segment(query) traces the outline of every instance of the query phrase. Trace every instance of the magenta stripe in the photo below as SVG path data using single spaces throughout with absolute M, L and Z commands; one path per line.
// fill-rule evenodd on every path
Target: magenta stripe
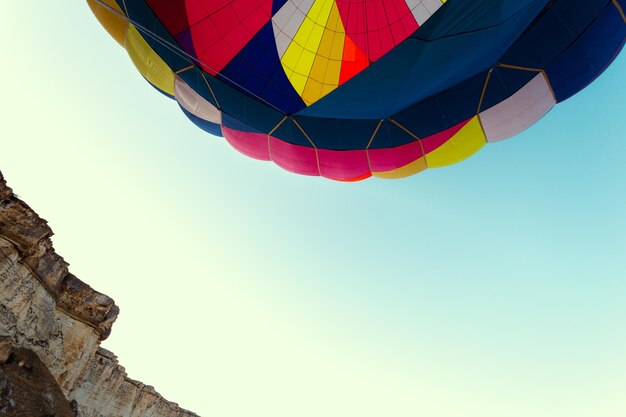
M 270 155 L 272 160 L 280 167 L 290 172 L 304 175 L 319 176 L 320 174 L 318 168 L 316 152 L 314 148 L 291 144 L 276 138 L 270 136 Z
M 353 180 L 370 174 L 369 164 L 365 150 L 351 150 L 343 151 L 318 149 L 320 171 L 321 175 L 327 178 L 344 181 L 349 180 Z
M 232 129 L 222 125 L 222 132 L 224 137 L 231 145 L 234 148 L 241 153 L 255 159 L 269 161 L 270 159 L 268 147 L 268 135 L 266 134 L 251 132 L 244 132 Z

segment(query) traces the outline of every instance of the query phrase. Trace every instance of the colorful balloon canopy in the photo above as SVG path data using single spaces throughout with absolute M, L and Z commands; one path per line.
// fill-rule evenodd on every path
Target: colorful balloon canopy
M 99 21 L 126 50 L 142 76 L 161 92 L 177 100 L 183 112 L 199 127 L 228 141 L 238 151 L 255 159 L 268 160 L 293 173 L 322 176 L 341 181 L 354 181 L 370 177 L 397 178 L 462 161 L 486 144 L 516 135 L 543 117 L 553 106 L 579 92 L 603 72 L 621 50 L 626 38 L 625 0 L 87 0 Z

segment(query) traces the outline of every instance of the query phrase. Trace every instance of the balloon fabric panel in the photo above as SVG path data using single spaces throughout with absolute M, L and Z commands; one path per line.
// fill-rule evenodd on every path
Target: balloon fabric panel
M 398 178 L 465 159 L 487 143 L 508 138 L 531 126 L 559 103 L 586 87 L 606 69 L 622 49 L 626 38 L 624 0 L 370 0 L 87 0 L 96 17 L 116 40 L 125 47 L 142 76 L 156 88 L 176 100 L 192 122 L 213 135 L 223 135 L 228 143 L 244 154 L 257 159 L 271 160 L 288 171 L 305 175 L 319 175 L 339 181 L 354 181 L 371 177 Z

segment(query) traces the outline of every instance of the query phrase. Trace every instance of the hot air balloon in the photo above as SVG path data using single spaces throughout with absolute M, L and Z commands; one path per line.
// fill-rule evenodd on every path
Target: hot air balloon
M 177 101 L 185 115 L 199 127 L 228 141 L 235 149 L 252 158 L 270 161 L 291 172 L 347 182 L 371 177 L 398 178 L 461 161 L 489 143 L 509 138 L 534 124 L 560 102 L 579 92 L 601 74 L 620 52 L 626 39 L 625 0 L 86 0 L 100 22 L 125 49 L 142 76 L 158 90 Z

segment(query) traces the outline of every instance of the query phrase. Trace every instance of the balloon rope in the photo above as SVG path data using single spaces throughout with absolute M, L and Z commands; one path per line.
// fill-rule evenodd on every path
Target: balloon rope
M 129 23 L 130 23 L 143 33 L 149 36 L 180 57 L 189 60 L 201 69 L 205 67 L 214 72 L 219 73 L 215 69 L 192 56 L 183 50 L 177 45 L 172 44 L 158 35 L 147 29 L 135 21 L 125 14 L 120 12 L 104 2 L 104 0 L 95 0 L 95 2 L 117 16 Z M 264 103 L 286 116 L 286 113 L 271 103 L 242 86 L 233 80 L 221 74 L 220 76 L 237 87 L 256 99 Z M 212 78 L 216 78 L 209 74 L 208 74 Z

